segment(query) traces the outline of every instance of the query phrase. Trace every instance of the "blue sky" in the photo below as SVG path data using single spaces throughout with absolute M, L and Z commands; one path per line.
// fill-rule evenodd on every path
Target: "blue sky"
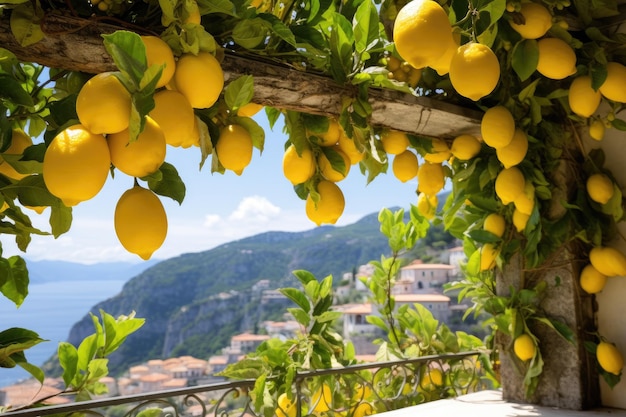
M 153 259 L 166 259 L 185 253 L 205 251 L 224 243 L 267 231 L 304 231 L 317 227 L 306 216 L 303 202 L 295 193 L 291 184 L 282 174 L 282 154 L 286 136 L 282 131 L 282 119 L 270 130 L 263 110 L 254 118 L 266 131 L 265 149 L 261 155 L 255 148 L 252 162 L 239 177 L 228 170 L 225 174 L 211 173 L 209 159 L 199 171 L 200 153 L 198 148 L 181 149 L 168 147 L 166 161 L 176 166 L 188 190 L 182 206 L 168 198 L 162 198 L 168 217 L 169 229 L 165 244 L 153 254 Z M 127 253 L 117 240 L 113 225 L 113 215 L 117 198 L 133 184 L 132 179 L 116 170 L 115 178 L 109 178 L 103 189 L 97 196 L 74 207 L 72 229 L 57 239 L 50 236 L 34 236 L 26 255 L 16 249 L 11 236 L 0 236 L 5 256 L 19 253 L 31 260 L 50 259 L 84 263 L 119 261 L 142 262 L 137 255 Z M 416 179 L 403 184 L 389 172 L 379 176 L 369 185 L 357 166 L 353 166 L 347 178 L 338 183 L 346 198 L 346 209 L 336 225 L 351 224 L 366 215 L 377 212 L 383 207 L 399 206 L 407 208 L 416 202 Z M 31 215 L 36 226 L 48 231 L 49 209 L 41 215 Z

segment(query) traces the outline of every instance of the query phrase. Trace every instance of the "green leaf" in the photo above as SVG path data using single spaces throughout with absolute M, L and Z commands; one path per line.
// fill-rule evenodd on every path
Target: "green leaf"
M 11 31 L 15 38 L 22 47 L 26 47 L 36 43 L 44 38 L 44 34 L 41 28 L 40 22 L 43 17 L 43 12 L 39 7 L 35 10 L 34 6 L 35 2 L 24 2 L 13 8 L 10 17 L 10 23 Z
M 252 76 L 248 75 L 243 75 L 229 83 L 224 90 L 224 97 L 227 107 L 232 111 L 237 109 L 250 102 L 254 93 L 254 81 Z
M 161 408 L 152 407 L 150 408 L 144 409 L 140 411 L 140 412 L 136 414 L 136 417 L 160 417 L 164 412 Z
M 517 44 L 515 46 L 512 53 L 512 58 L 511 65 L 521 81 L 527 80 L 536 70 L 539 57 L 539 50 L 536 40 L 530 40 L 526 39 L 521 41 Z
M 373 2 L 369 1 L 363 1 L 358 7 L 353 19 L 353 28 L 355 43 L 355 49 L 358 54 L 363 54 L 371 44 L 379 39 L 379 25 L 378 12 Z
M 182 204 L 186 194 L 186 187 L 174 166 L 166 162 L 164 162 L 159 169 L 159 172 L 143 179 L 147 180 L 149 188 L 154 192 L 159 195 L 171 198 L 180 204 Z
M 283 288 L 278 290 L 284 295 L 291 300 L 303 310 L 308 314 L 311 310 L 311 305 L 308 299 L 305 294 L 298 290 L 294 288 Z
M 45 377 L 43 370 L 37 366 L 30 363 L 26 361 L 18 360 L 17 359 L 16 364 L 26 371 L 32 376 L 41 384 L 43 384 Z
M 30 107 L 34 105 L 32 98 L 23 88 L 21 83 L 14 78 L 6 74 L 0 74 L 0 99 L 5 99 L 17 105 L 28 107 Z
M 62 376 L 64 381 L 65 385 L 69 387 L 76 376 L 78 369 L 78 353 L 76 348 L 71 344 L 67 342 L 60 342 L 58 346 L 58 356 L 60 364 L 64 371 Z
M 330 35 L 330 47 L 331 53 L 330 66 L 329 70 L 334 80 L 340 83 L 344 83 L 347 79 L 348 75 L 352 72 L 353 62 L 353 42 L 352 44 L 353 34 L 352 27 L 345 17 L 338 13 L 333 14 L 333 29 Z
M 259 16 L 259 17 L 269 23 L 271 26 L 272 35 L 277 36 L 281 39 L 286 42 L 294 48 L 298 46 L 298 44 L 294 35 L 290 28 L 287 26 L 278 18 L 274 14 L 264 13 Z
M 0 292 L 7 298 L 13 302 L 19 307 L 23 302 L 28 294 L 29 277 L 27 268 L 24 259 L 18 256 L 13 256 L 7 259 L 1 259 L 3 264 L 9 268 L 5 269 L 8 273 L 0 286 Z
M 475 229 L 468 232 L 468 236 L 473 240 L 479 243 L 492 243 L 499 242 L 503 239 L 492 233 L 486 230 L 479 229 Z
M 8 368 L 12 368 L 21 363 L 27 363 L 24 353 L 24 351 L 38 344 L 45 340 L 40 338 L 38 334 L 30 330 L 14 327 L 0 332 L 0 367 Z
M 136 33 L 128 31 L 119 30 L 111 34 L 103 34 L 105 48 L 122 74 L 124 74 L 136 89 L 138 90 L 144 75 L 147 69 L 146 48 L 140 36 Z M 121 80 L 124 84 L 125 80 Z
M 260 18 L 253 18 L 251 19 L 243 19 L 238 22 L 233 29 L 232 36 L 235 43 L 247 49 L 253 49 L 260 45 L 266 38 L 268 34 L 267 22 Z

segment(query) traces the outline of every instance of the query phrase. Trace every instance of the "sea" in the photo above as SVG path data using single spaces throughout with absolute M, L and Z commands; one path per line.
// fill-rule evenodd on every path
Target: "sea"
M 25 328 L 37 332 L 42 339 L 47 340 L 25 351 L 27 360 L 31 363 L 40 366 L 56 352 L 59 342 L 67 340 L 71 327 L 89 312 L 93 306 L 119 293 L 127 279 L 119 280 L 112 279 L 102 280 L 79 280 L 33 283 L 29 284 L 29 295 L 18 309 L 11 301 L 0 295 L 0 331 L 13 327 Z M 0 368 L 0 387 L 7 386 L 31 376 L 19 366 L 14 368 Z

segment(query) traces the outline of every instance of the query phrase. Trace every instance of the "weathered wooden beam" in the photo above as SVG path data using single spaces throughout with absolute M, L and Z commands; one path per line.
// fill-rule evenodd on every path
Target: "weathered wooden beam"
M 297 70 L 270 62 L 230 54 L 226 54 L 222 62 L 226 82 L 245 74 L 253 75 L 255 84 L 254 102 L 283 109 L 330 116 L 338 115 L 341 109 L 342 97 L 354 95 L 353 89 L 338 84 L 329 78 Z M 47 35 L 42 41 L 27 47 L 20 46 L 11 34 L 8 16 L 0 16 L 0 46 L 11 51 L 23 62 L 35 62 L 49 67 L 94 73 L 114 70 L 115 66 L 103 45 L 101 34 L 114 32 L 119 27 L 101 22 L 64 16 L 51 15 L 46 17 L 44 28 Z M 431 137 L 452 138 L 459 134 L 466 133 L 478 135 L 481 112 L 425 97 L 418 97 L 398 91 L 371 89 L 369 97 L 373 110 L 371 121 L 373 125 L 395 129 Z

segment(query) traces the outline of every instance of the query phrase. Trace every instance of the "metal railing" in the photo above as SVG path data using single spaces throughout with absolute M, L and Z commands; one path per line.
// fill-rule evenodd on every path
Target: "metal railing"
M 280 417 L 325 416 L 360 417 L 491 388 L 478 359 L 484 352 L 471 351 L 462 353 L 420 357 L 415 359 L 359 364 L 346 367 L 303 372 L 295 375 L 288 401 L 277 402 L 275 398 L 260 400 L 266 403 L 275 404 L 272 415 Z M 254 410 L 259 401 L 249 395 L 255 385 L 256 380 L 239 380 L 145 393 L 119 396 L 60 405 L 53 405 L 0 413 L 1 417 L 69 416 L 148 417 L 268 417 L 267 409 L 260 414 Z

